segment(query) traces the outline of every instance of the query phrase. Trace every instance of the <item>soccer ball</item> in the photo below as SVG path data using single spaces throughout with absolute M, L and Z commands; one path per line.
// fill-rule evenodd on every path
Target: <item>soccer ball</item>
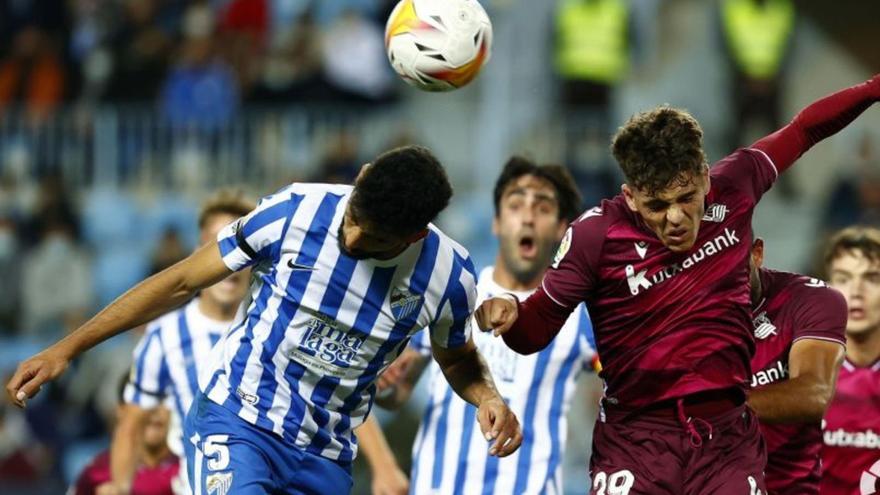
M 390 15 L 386 25 L 385 42 L 388 58 L 393 68 L 407 83 L 426 91 L 448 91 L 464 86 L 472 80 L 490 57 L 492 29 L 488 16 L 477 0 L 400 0 Z

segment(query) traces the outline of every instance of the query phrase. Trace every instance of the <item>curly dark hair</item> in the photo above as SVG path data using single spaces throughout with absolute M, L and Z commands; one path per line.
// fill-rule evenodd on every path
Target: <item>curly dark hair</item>
M 612 139 L 611 150 L 630 185 L 653 195 L 683 178 L 683 174 L 700 175 L 708 163 L 702 147 L 702 130 L 695 118 L 686 111 L 668 106 L 662 106 L 652 110 L 639 113 L 631 117 Z
M 529 159 L 519 156 L 513 156 L 507 162 L 495 183 L 494 192 L 494 203 L 496 217 L 499 212 L 501 198 L 506 187 L 512 182 L 525 175 L 531 175 L 549 181 L 555 189 L 559 208 L 559 217 L 572 222 L 580 212 L 582 199 L 575 182 L 568 170 L 563 166 L 552 164 L 538 165 Z
M 380 154 L 356 181 L 350 204 L 359 219 L 389 234 L 400 236 L 408 236 L 425 228 L 448 204 L 453 192 L 444 168 L 430 150 L 421 146 L 404 146 Z
M 859 253 L 872 262 L 876 262 L 880 261 L 880 229 L 867 226 L 850 226 L 839 231 L 832 235 L 827 245 L 823 259 L 823 274 L 826 278 L 830 275 L 829 270 L 832 262 L 845 253 L 854 251 Z

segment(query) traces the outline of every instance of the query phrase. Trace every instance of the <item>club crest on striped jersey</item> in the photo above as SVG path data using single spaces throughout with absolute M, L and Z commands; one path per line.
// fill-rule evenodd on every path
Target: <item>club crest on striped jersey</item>
M 219 473 L 213 473 L 207 476 L 205 485 L 207 493 L 210 495 L 225 495 L 230 492 L 233 476 L 233 472 L 221 472 Z
M 420 307 L 423 296 L 418 294 L 413 294 L 406 290 L 398 288 L 394 288 L 391 292 L 389 301 L 392 313 L 396 320 L 400 320 L 405 318 L 410 315 Z

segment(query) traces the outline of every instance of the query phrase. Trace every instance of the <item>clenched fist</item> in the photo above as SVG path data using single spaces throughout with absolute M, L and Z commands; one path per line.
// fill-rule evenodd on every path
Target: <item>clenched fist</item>
M 516 320 L 518 315 L 518 303 L 516 298 L 512 295 L 508 294 L 494 297 L 485 300 L 475 312 L 474 314 L 478 327 L 483 331 L 493 331 L 495 336 L 500 336 L 507 332 Z

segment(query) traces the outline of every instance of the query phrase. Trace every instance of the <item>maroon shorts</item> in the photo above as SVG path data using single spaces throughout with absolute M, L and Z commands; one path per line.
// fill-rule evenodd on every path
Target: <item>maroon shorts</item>
M 711 403 L 693 407 L 674 401 L 667 407 L 634 413 L 623 413 L 606 407 L 595 426 L 590 467 L 591 495 L 767 495 L 763 474 L 766 463 L 766 449 L 756 416 L 745 405 Z

